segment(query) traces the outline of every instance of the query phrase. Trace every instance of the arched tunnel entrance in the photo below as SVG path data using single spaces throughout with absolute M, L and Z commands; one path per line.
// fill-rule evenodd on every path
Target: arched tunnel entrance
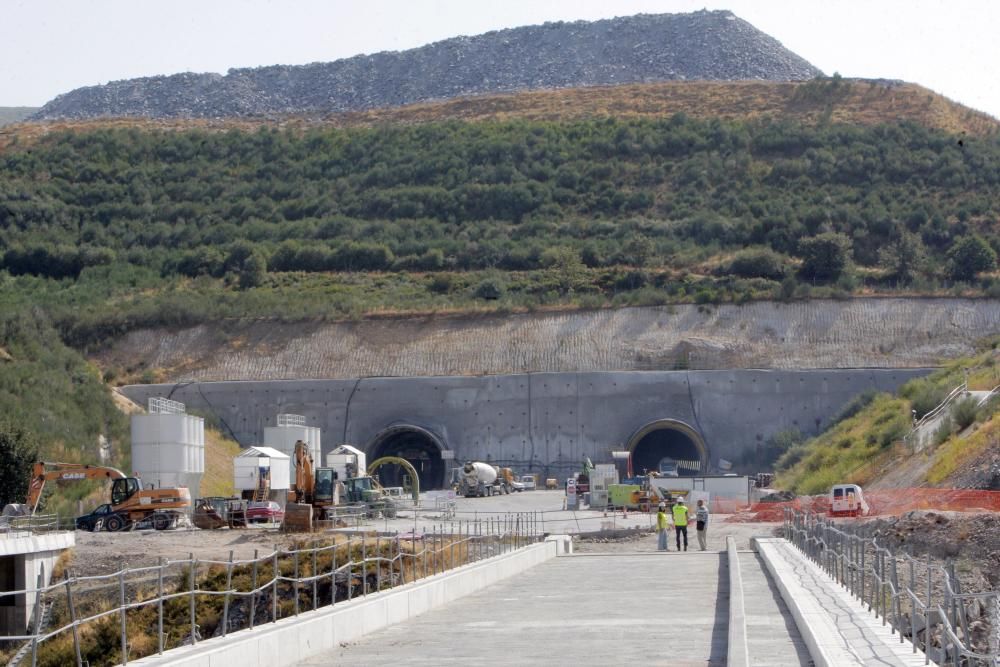
M 677 463 L 677 473 L 683 477 L 706 473 L 709 465 L 709 456 L 707 447 L 702 438 L 693 428 L 682 422 L 670 419 L 664 419 L 649 423 L 637 430 L 629 440 L 627 449 L 631 452 L 633 473 L 639 475 L 649 471 L 659 470 L 661 461 Z
M 441 454 L 443 446 L 437 437 L 425 429 L 410 425 L 399 425 L 388 428 L 377 435 L 368 449 L 368 460 L 373 461 L 384 456 L 395 456 L 407 460 L 417 471 L 421 491 L 443 489 L 445 485 L 445 466 Z M 388 463 L 379 467 L 377 473 L 380 483 L 384 486 L 404 486 L 403 478 L 406 473 L 402 466 Z

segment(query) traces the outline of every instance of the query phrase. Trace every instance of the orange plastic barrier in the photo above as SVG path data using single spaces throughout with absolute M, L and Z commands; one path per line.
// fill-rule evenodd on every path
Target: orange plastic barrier
M 884 490 L 864 491 L 864 496 L 870 507 L 869 516 L 899 515 L 912 510 L 929 510 L 971 512 L 993 511 L 1000 512 L 1000 491 L 960 489 L 906 488 Z M 788 502 L 757 503 L 735 512 L 726 520 L 732 522 L 782 522 L 786 508 L 823 514 L 829 511 L 829 497 L 825 495 L 802 496 Z

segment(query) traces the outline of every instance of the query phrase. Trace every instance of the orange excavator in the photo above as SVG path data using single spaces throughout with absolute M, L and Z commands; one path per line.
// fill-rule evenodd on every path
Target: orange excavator
M 190 505 L 190 493 L 186 487 L 175 488 L 143 489 L 140 479 L 129 477 L 116 468 L 83 464 L 35 462 L 27 498 L 28 513 L 34 514 L 47 481 L 79 481 L 91 479 L 112 479 L 111 502 L 104 513 L 103 528 L 116 533 L 148 519 L 154 529 L 161 530 L 171 527 Z

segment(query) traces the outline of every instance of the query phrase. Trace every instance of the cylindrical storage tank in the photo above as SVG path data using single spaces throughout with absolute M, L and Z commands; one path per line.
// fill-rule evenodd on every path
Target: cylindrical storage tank
M 166 488 L 187 487 L 193 500 L 200 495 L 200 483 L 204 473 L 204 419 L 183 412 L 184 405 L 162 399 L 150 399 L 151 414 L 131 416 L 131 451 L 132 469 L 141 479 L 144 488 Z
M 492 466 L 482 462 L 467 462 L 463 468 L 464 474 L 470 478 L 474 476 L 480 481 L 486 484 L 493 484 L 497 478 L 497 470 Z
M 277 427 L 264 427 L 263 445 L 275 449 L 289 457 L 289 468 L 291 480 L 295 478 L 294 461 L 295 444 L 299 439 L 307 444 L 315 467 L 319 467 L 321 463 L 321 437 L 319 428 L 306 426 L 306 418 L 300 415 L 280 414 L 277 417 Z

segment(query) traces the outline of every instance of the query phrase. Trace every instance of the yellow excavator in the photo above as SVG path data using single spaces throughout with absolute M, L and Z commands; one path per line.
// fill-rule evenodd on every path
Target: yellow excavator
M 49 481 L 79 481 L 91 479 L 112 479 L 111 502 L 105 509 L 101 524 L 105 530 L 115 532 L 129 528 L 140 522 L 149 521 L 153 528 L 160 530 L 170 528 L 190 505 L 191 499 L 187 488 L 173 488 L 143 489 L 140 479 L 129 477 L 119 470 L 111 467 L 69 463 L 35 462 L 27 497 L 27 515 L 35 513 L 45 485 Z

